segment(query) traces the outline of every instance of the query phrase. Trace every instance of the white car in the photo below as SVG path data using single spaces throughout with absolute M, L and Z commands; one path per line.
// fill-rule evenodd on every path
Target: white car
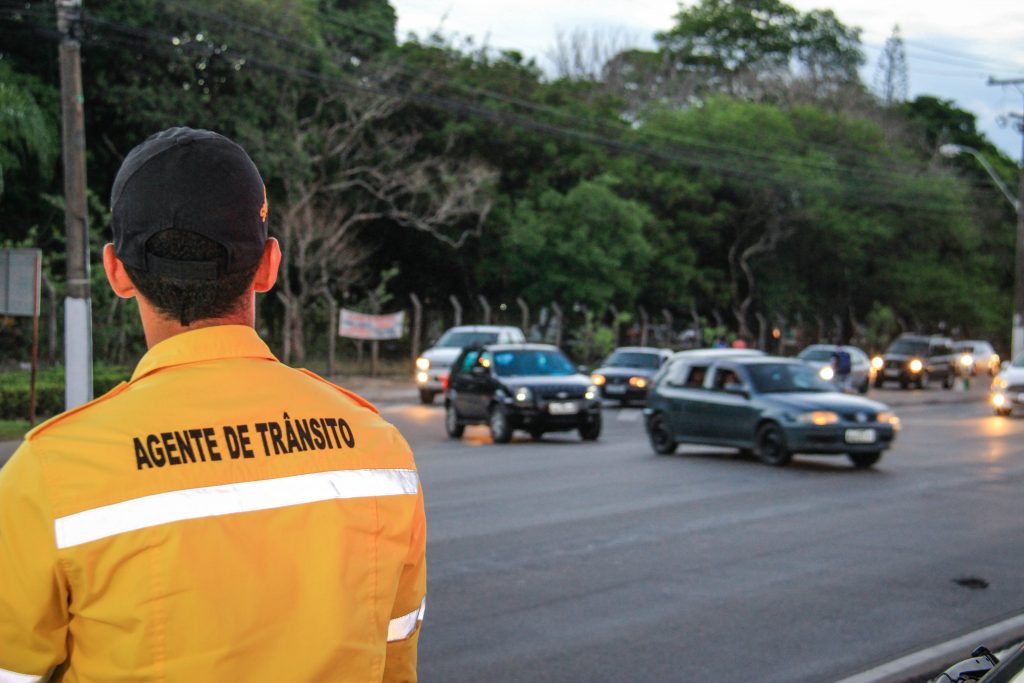
M 1000 357 L 989 342 L 982 340 L 965 340 L 954 343 L 954 350 L 959 356 L 958 361 L 960 373 L 975 375 L 981 372 L 995 376 L 1000 371 Z
M 464 347 L 479 345 L 525 343 L 525 336 L 518 327 L 487 325 L 469 325 L 450 328 L 429 348 L 418 357 L 415 363 L 415 377 L 422 404 L 431 404 L 435 396 L 445 390 L 451 365 Z
M 997 415 L 1009 416 L 1015 409 L 1019 412 L 1024 412 L 1024 354 L 1020 354 L 1012 363 L 1005 363 L 1002 370 L 992 382 L 990 393 L 990 401 Z

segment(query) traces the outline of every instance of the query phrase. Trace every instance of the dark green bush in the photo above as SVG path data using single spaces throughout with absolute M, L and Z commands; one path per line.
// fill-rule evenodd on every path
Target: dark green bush
M 0 371 L 0 419 L 26 419 L 29 414 L 30 392 L 30 373 L 26 371 Z M 38 373 L 36 387 L 36 418 L 45 418 L 62 412 L 64 408 L 64 375 L 63 368 L 47 368 Z M 96 366 L 93 372 L 94 396 L 100 396 L 121 382 L 127 380 L 132 372 L 129 368 L 106 366 Z

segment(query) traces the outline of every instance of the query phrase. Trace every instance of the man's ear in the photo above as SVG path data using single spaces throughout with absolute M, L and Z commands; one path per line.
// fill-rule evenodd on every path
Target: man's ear
M 279 244 L 275 238 L 271 237 L 267 241 L 253 281 L 254 291 L 260 293 L 268 291 L 275 285 L 282 256 Z
M 123 262 L 116 256 L 113 243 L 107 243 L 103 249 L 102 261 L 107 279 L 114 293 L 121 298 L 134 298 L 137 294 L 137 290 L 128 275 Z

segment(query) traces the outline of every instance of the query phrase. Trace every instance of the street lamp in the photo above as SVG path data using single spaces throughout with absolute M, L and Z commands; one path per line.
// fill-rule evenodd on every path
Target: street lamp
M 1024 209 L 1022 209 L 1022 198 L 1024 198 L 1024 168 L 1021 172 L 1020 189 L 1020 198 L 1014 196 L 1006 184 L 987 160 L 978 150 L 967 146 L 955 144 L 944 144 L 938 149 L 942 155 L 950 158 L 965 153 L 970 154 L 980 163 L 1013 207 L 1017 218 L 1014 293 L 1014 308 L 1012 324 L 1011 358 L 1017 358 L 1024 350 Z

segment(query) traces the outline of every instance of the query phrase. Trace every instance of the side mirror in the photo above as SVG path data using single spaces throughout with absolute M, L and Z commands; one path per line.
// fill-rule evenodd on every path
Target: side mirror
M 736 383 L 729 383 L 724 386 L 725 393 L 741 396 L 745 398 L 749 398 L 749 393 L 742 384 Z

